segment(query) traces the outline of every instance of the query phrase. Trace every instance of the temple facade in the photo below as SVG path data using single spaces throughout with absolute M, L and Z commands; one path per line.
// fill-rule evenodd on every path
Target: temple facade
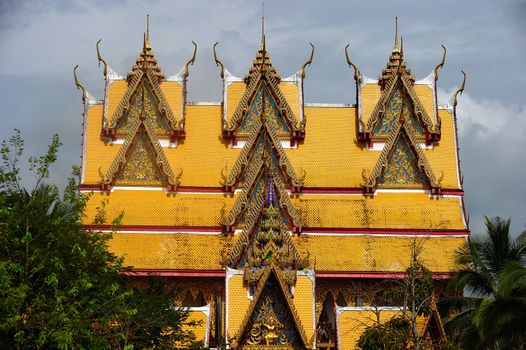
M 386 66 L 377 79 L 366 78 L 345 51 L 349 69 L 341 71 L 357 85 L 346 104 L 306 103 L 303 91 L 307 68 L 312 62 L 314 51 L 296 73 L 284 79 L 273 65 L 262 31 L 261 46 L 244 78 L 233 75 L 222 63 L 214 45 L 214 55 L 224 87 L 220 103 L 188 102 L 186 83 L 198 49 L 177 74 L 169 76 L 159 66 L 150 44 L 149 27 L 137 60 L 125 77 L 111 70 L 96 46 L 99 59 L 104 68 L 105 92 L 101 100 L 94 99 L 77 80 L 84 102 L 82 156 L 80 191 L 90 195 L 85 211 L 84 228 L 112 232 L 112 219 L 122 213 L 122 219 L 109 245 L 112 252 L 123 257 L 137 283 L 147 283 L 151 276 L 163 276 L 178 292 L 173 305 L 190 308 L 190 319 L 203 321 L 193 332 L 211 348 L 225 344 L 234 349 L 352 349 L 366 326 L 389 319 L 401 311 L 396 305 L 388 304 L 383 293 L 389 285 L 404 278 L 414 256 L 431 271 L 439 292 L 455 268 L 452 254 L 466 242 L 469 232 L 464 209 L 456 124 L 456 99 L 463 87 L 457 91 L 450 106 L 437 105 L 437 80 L 446 56 L 424 79 L 418 81 L 407 66 L 398 33 Z M 444 333 L 434 313 L 422 322 L 421 330 L 436 338 Z

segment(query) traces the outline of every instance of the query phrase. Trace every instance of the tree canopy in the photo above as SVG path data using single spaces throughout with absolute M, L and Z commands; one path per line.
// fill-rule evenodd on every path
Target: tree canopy
M 188 313 L 172 308 L 170 291 L 163 288 L 164 283 L 153 283 L 147 288 L 135 288 L 125 276 L 119 273 L 123 268 L 123 260 L 108 251 L 108 241 L 111 237 L 110 233 L 86 231 L 82 229 L 81 218 L 87 198 L 77 192 L 76 172 L 61 195 L 57 187 L 47 183 L 50 172 L 50 166 L 57 158 L 57 153 L 61 143 L 56 134 L 46 152 L 43 156 L 29 158 L 29 170 L 35 174 L 36 184 L 30 191 L 23 186 L 19 164 L 23 156 L 24 142 L 18 129 L 11 138 L 1 143 L 0 188 L 0 342 L 5 348 L 32 349 L 54 348 L 63 349 L 82 348 L 91 349 L 176 348 L 200 347 L 193 340 L 192 333 L 181 330 Z
M 464 248 L 457 253 L 456 260 L 460 267 L 450 282 L 449 288 L 456 293 L 466 295 L 449 298 L 443 301 L 442 306 L 451 315 L 445 323 L 446 329 L 451 336 L 456 338 L 463 347 L 467 349 L 477 348 L 482 349 L 526 349 L 526 231 L 513 238 L 509 231 L 511 220 L 498 217 L 490 218 L 486 217 L 486 233 L 472 236 Z

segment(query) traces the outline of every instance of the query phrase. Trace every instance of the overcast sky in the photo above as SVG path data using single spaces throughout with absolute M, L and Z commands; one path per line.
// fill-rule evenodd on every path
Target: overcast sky
M 265 7 L 267 48 L 278 71 L 284 76 L 292 75 L 303 64 L 309 53 L 309 40 L 317 47 L 314 62 L 307 70 L 304 99 L 309 102 L 355 103 L 353 73 L 346 66 L 343 49 L 349 41 L 351 56 L 364 75 L 377 79 L 385 65 L 393 44 L 395 15 L 399 17 L 399 32 L 404 38 L 404 52 L 409 66 L 418 79 L 425 77 L 440 60 L 442 43 L 448 51 L 445 67 L 439 73 L 440 101 L 447 102 L 461 81 L 461 68 L 468 73 L 466 91 L 459 99 L 458 110 L 462 167 L 465 177 L 466 203 L 473 233 L 483 230 L 483 215 L 512 217 L 514 233 L 522 230 L 526 221 L 526 93 L 526 2 L 518 0 L 498 1 L 342 1 L 266 1 Z M 122 75 L 127 73 L 141 48 L 146 14 L 151 16 L 151 43 L 165 75 L 175 74 L 191 55 L 191 39 L 198 43 L 198 59 L 189 72 L 189 101 L 221 101 L 221 80 L 211 52 L 212 43 L 219 41 L 218 51 L 227 68 L 235 75 L 244 77 L 260 44 L 261 1 L 79 1 L 36 1 L 0 0 L 0 121 L 0 140 L 9 137 L 15 127 L 21 129 L 26 140 L 28 154 L 42 154 L 54 133 L 59 133 L 64 143 L 51 180 L 63 184 L 73 165 L 79 163 L 82 106 L 80 96 L 73 83 L 72 68 L 79 63 L 79 78 L 96 98 L 102 99 L 104 80 L 96 59 L 95 42 L 102 37 L 101 50 L 110 66 Z

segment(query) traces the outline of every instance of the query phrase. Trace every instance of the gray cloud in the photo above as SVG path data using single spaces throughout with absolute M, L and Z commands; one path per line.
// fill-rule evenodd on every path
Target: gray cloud
M 265 5 L 267 45 L 274 63 L 283 76 L 294 74 L 309 54 L 309 40 L 317 46 L 313 65 L 308 68 L 305 93 L 306 101 L 355 103 L 352 73 L 345 65 L 343 47 L 350 41 L 352 57 L 366 76 L 378 77 L 392 48 L 395 15 L 400 16 L 399 25 L 409 66 L 418 77 L 425 77 L 440 59 L 442 42 L 448 49 L 447 65 L 440 72 L 441 99 L 447 99 L 461 80 L 460 68 L 469 73 L 467 92 L 461 98 L 459 108 L 461 158 L 466 180 L 466 200 L 474 232 L 482 230 L 482 215 L 513 216 L 513 231 L 519 231 L 526 220 L 525 187 L 523 183 L 526 173 L 523 150 L 526 145 L 524 87 L 526 76 L 522 74 L 526 55 L 524 43 L 526 1 L 444 1 L 425 4 L 409 0 L 375 3 L 340 1 L 294 1 L 267 1 Z M 96 60 L 95 42 L 102 37 L 102 51 L 112 68 L 124 75 L 131 67 L 141 46 L 146 14 L 151 14 L 151 42 L 165 74 L 175 73 L 191 55 L 191 39 L 199 44 L 198 60 L 191 70 L 189 85 L 189 99 L 195 101 L 220 101 L 221 85 L 218 68 L 214 65 L 211 46 L 220 40 L 219 53 L 230 71 L 241 76 L 245 74 L 259 46 L 261 3 L 247 0 L 225 1 L 114 1 L 64 1 L 57 0 L 23 1 L 0 1 L 0 42 L 3 48 L 0 63 L 1 140 L 8 137 L 14 127 L 24 130 L 29 154 L 41 153 L 55 132 L 60 133 L 64 144 L 53 181 L 63 182 L 71 166 L 79 161 L 81 110 L 80 95 L 72 83 L 72 67 L 79 63 L 79 76 L 90 92 L 101 99 L 103 91 L 103 77 Z

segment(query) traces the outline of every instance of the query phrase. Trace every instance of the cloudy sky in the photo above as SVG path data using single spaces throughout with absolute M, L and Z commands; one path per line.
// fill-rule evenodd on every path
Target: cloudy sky
M 349 41 L 351 56 L 364 75 L 375 78 L 380 74 L 392 49 L 395 16 L 399 16 L 399 32 L 404 38 L 404 50 L 408 64 L 417 78 L 424 78 L 440 60 L 442 43 L 448 50 L 445 68 L 439 72 L 440 101 L 447 102 L 461 81 L 461 68 L 469 74 L 465 93 L 459 99 L 459 119 L 462 168 L 465 176 L 466 203 L 473 232 L 483 230 L 483 215 L 512 217 L 514 233 L 522 230 L 526 221 L 526 93 L 526 2 L 521 0 L 483 1 L 418 1 L 414 0 L 384 1 L 266 1 L 265 6 L 267 45 L 275 65 L 283 76 L 294 74 L 309 54 L 309 40 L 316 45 L 314 64 L 306 71 L 305 96 L 307 102 L 355 103 L 352 71 L 346 67 L 343 48 Z M 52 178 L 56 183 L 63 183 L 73 165 L 79 162 L 82 106 L 80 96 L 73 83 L 72 68 L 79 63 L 79 77 L 91 94 L 100 99 L 103 93 L 102 69 L 97 66 L 95 42 L 102 37 L 101 50 L 112 68 L 123 75 L 129 70 L 141 48 L 146 14 L 151 16 L 151 43 L 165 74 L 175 74 L 191 54 L 191 39 L 199 44 L 198 58 L 189 76 L 189 101 L 221 101 L 221 83 L 218 68 L 214 65 L 211 46 L 219 40 L 218 52 L 228 69 L 239 77 L 245 74 L 259 46 L 260 32 L 261 1 L 236 0 L 232 1 L 87 1 L 45 0 L 39 1 L 1 0 L 0 5 L 0 121 L 0 140 L 9 137 L 15 127 L 21 129 L 26 140 L 27 154 L 38 154 L 44 151 L 53 133 L 59 133 L 64 144 Z

